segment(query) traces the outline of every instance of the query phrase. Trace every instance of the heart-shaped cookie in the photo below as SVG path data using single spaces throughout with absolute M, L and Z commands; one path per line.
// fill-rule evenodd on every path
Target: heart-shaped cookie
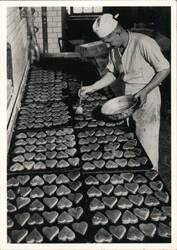
M 102 192 L 95 187 L 96 186 L 92 186 L 88 189 L 87 193 L 88 197 L 91 197 L 89 198 L 94 197 L 98 197 L 102 196 Z
M 114 194 L 117 196 L 126 196 L 128 193 L 127 189 L 125 189 L 125 187 L 121 185 L 118 184 L 115 188 L 114 190 Z
M 31 191 L 30 196 L 30 198 L 40 198 L 44 196 L 44 192 L 38 187 L 36 187 Z
M 24 213 L 16 214 L 15 217 L 16 220 L 21 227 L 23 227 L 26 223 L 30 217 L 30 214 L 27 212 Z
M 146 235 L 144 236 L 147 236 L 151 238 L 153 238 L 155 234 L 156 230 L 156 228 L 155 224 L 151 223 L 148 223 L 146 224 L 143 223 L 139 225 L 139 229 Z
M 31 153 L 25 153 L 24 156 L 25 160 L 30 161 L 34 159 L 32 158 L 34 158 L 36 154 L 33 152 L 29 152 Z
M 98 151 L 95 151 L 91 152 L 91 155 L 93 159 L 98 160 L 102 157 L 102 152 Z
M 155 207 L 154 207 L 151 212 L 150 216 L 151 220 L 156 221 L 162 220 L 166 219 L 166 217 L 162 212 L 161 210 Z
M 95 235 L 95 241 L 98 243 L 110 242 L 108 243 L 112 242 L 112 238 L 111 234 L 104 229 L 105 228 L 100 228 Z
M 113 210 L 106 210 L 105 212 L 108 218 L 111 222 L 115 224 L 119 219 L 121 215 L 122 214 L 120 210 L 115 209 Z
M 65 160 L 64 159 L 60 160 L 57 164 L 57 168 L 65 168 L 69 167 L 69 163 Z
M 39 145 L 41 146 L 36 147 L 35 152 L 40 153 L 48 151 L 47 150 L 45 146 Z M 32 144 L 31 146 L 33 146 Z
M 82 169 L 85 170 L 94 170 L 95 169 L 95 165 L 89 162 L 85 162 L 82 166 Z
M 12 178 L 8 179 L 7 184 L 8 187 L 15 187 L 19 186 L 19 181 L 14 177 L 10 177 Z
M 74 223 L 72 224 L 72 228 L 77 232 L 84 236 L 88 228 L 88 223 L 84 221 L 83 221 L 79 223 Z
M 17 243 L 18 243 L 22 242 L 27 235 L 28 234 L 28 230 L 24 229 L 19 229 L 21 230 L 12 230 L 11 235 L 12 239 Z
M 85 184 L 88 185 L 95 185 L 99 184 L 99 181 L 93 176 L 89 175 L 85 180 Z
M 56 184 L 68 183 L 69 182 L 69 178 L 65 175 L 64 174 L 60 174 L 57 178 L 56 180 Z
M 53 168 L 57 165 L 57 160 L 53 159 L 54 160 L 46 160 L 45 163 L 47 167 L 52 169 Z
M 41 243 L 43 241 L 43 237 L 37 229 L 35 229 L 29 234 L 28 235 L 26 238 L 26 242 L 29 243 Z
M 101 201 L 96 198 L 95 198 L 90 202 L 89 207 L 91 211 L 100 210 L 104 209 L 105 207 L 105 206 Z
M 7 227 L 8 229 L 13 227 L 14 226 L 14 222 L 8 215 L 7 218 Z
M 97 174 L 96 176 L 99 181 L 105 184 L 106 183 L 107 183 L 110 178 L 110 175 L 108 174 Z
M 30 182 L 31 186 L 40 186 L 44 184 L 44 180 L 39 176 L 38 175 L 34 177 Z
M 23 164 L 23 165 L 26 170 L 30 170 L 34 168 L 35 166 L 35 162 L 33 161 L 25 161 Z
M 56 193 L 59 197 L 60 196 L 66 195 L 72 192 L 71 191 L 69 188 L 62 184 L 57 190 Z
M 123 184 L 124 182 L 123 178 L 119 177 L 121 176 L 117 174 L 113 174 L 110 179 L 110 182 L 113 184 Z
M 105 205 L 110 208 L 113 208 L 114 206 L 117 202 L 117 198 L 113 196 L 111 197 L 103 197 L 102 200 Z
M 149 217 L 150 212 L 148 208 L 142 207 L 144 208 L 135 208 L 133 211 L 134 214 L 139 218 L 144 221 L 147 220 L 148 216 Z
M 12 161 L 16 163 L 17 162 L 23 163 L 25 160 L 23 156 L 24 155 L 19 155 L 14 157 L 13 157 Z
M 29 209 L 31 210 L 29 211 L 43 211 L 44 209 L 44 205 L 37 199 L 35 199 L 30 205 Z
M 77 150 L 74 148 L 69 148 L 71 149 L 66 149 L 65 151 L 68 155 L 72 157 L 76 154 Z
M 38 133 L 33 131 L 28 131 L 27 133 L 28 137 L 32 138 L 33 137 Z
M 119 208 L 123 209 L 127 209 L 132 207 L 133 205 L 127 198 L 123 197 L 121 197 L 118 202 L 117 205 Z
M 34 214 L 33 213 L 28 221 L 28 224 L 31 225 L 39 225 L 43 224 L 44 220 L 43 219 L 40 215 L 41 214 L 35 213 Z
M 143 241 L 144 239 L 144 234 L 134 226 L 131 226 L 128 230 L 127 235 L 127 239 L 131 241 Z
M 77 220 L 80 218 L 83 213 L 83 208 L 81 207 L 77 207 L 75 208 L 73 207 L 68 209 L 69 214 Z
M 58 235 L 58 239 L 61 241 L 73 241 L 75 238 L 75 234 L 69 227 L 65 226 L 64 226 L 62 230 L 60 231 Z
M 53 183 L 54 181 L 57 177 L 57 175 L 55 174 L 44 174 L 43 177 L 44 180 L 49 184 Z
M 43 200 L 44 204 L 48 206 L 50 209 L 54 207 L 55 207 L 55 206 L 57 203 L 58 202 L 58 198 L 54 197 L 50 197 L 49 199 L 49 197 L 45 197 Z
M 142 174 L 138 174 L 134 176 L 133 181 L 133 182 L 138 183 L 147 183 L 147 181 L 146 176 L 145 178 Z
M 26 145 L 24 149 L 24 147 L 20 146 L 18 148 L 17 146 L 14 150 L 14 153 L 17 154 L 22 154 L 26 152 L 26 149 L 25 151 L 26 147 Z
M 23 165 L 19 163 L 14 163 L 16 164 L 11 165 L 9 169 L 10 169 L 11 172 L 21 171 L 24 170 L 24 166 Z M 24 162 L 23 163 L 24 165 Z
M 57 226 L 53 226 L 49 227 L 46 226 L 42 228 L 42 231 L 43 233 L 47 238 L 48 239 L 51 241 L 57 236 L 59 232 L 59 228 Z
M 105 161 L 103 160 L 94 160 L 93 163 L 96 167 L 97 168 L 102 169 L 104 167 L 105 163 Z
M 108 218 L 102 213 L 98 211 L 99 212 L 95 212 L 97 213 L 92 217 L 92 221 L 93 225 L 106 225 L 108 222 Z
M 121 240 L 124 236 L 126 232 L 126 227 L 122 225 L 117 226 L 113 226 L 113 225 L 109 227 L 109 230 L 113 236 L 117 238 L 119 240 Z
M 80 161 L 78 157 L 73 157 L 75 158 L 68 158 L 68 161 L 70 165 L 75 167 L 79 165 L 79 161 Z
M 43 188 L 44 192 L 48 195 L 50 196 L 55 193 L 56 189 L 57 191 L 57 186 L 55 185 L 44 185 Z
M 144 184 L 142 185 L 141 185 L 138 191 L 138 193 L 143 194 L 152 194 L 152 191 L 150 187 L 145 184 Z
M 58 212 L 54 211 L 48 212 L 46 211 L 42 213 L 43 216 L 47 222 L 51 224 L 55 222 L 58 216 Z
M 58 218 L 58 223 L 62 224 L 69 223 L 73 222 L 74 219 L 73 218 L 70 214 L 65 211 L 61 213 Z
M 49 159 L 54 159 L 56 157 L 57 153 L 56 151 L 49 151 L 45 153 L 46 157 Z
M 138 206 L 141 206 L 142 202 L 143 204 L 144 198 L 142 195 L 138 194 L 136 195 L 129 195 L 128 198 L 132 203 Z
M 109 193 L 111 193 L 113 189 L 113 185 L 111 184 L 107 184 L 105 185 L 100 185 L 99 188 L 104 194 L 109 195 L 111 194 Z
M 16 202 L 17 208 L 19 209 L 25 206 L 30 203 L 31 199 L 30 198 L 22 197 L 17 197 Z
M 58 208 L 61 209 L 70 208 L 72 206 L 72 202 L 65 197 L 62 197 L 59 201 L 57 205 Z
M 122 218 L 122 223 L 125 224 L 136 224 L 138 221 L 138 219 L 131 211 L 127 210 L 123 213 Z
M 169 196 L 167 192 L 159 191 L 155 191 L 155 194 L 156 198 L 157 198 L 161 201 L 165 203 L 168 203 L 169 199 Z
M 144 201 L 144 204 L 147 206 L 156 206 L 160 204 L 159 200 L 157 199 L 152 195 L 147 195 Z
M 108 160 L 106 164 L 105 165 L 106 168 L 109 169 L 113 169 L 118 168 L 118 164 L 115 162 L 111 160 Z
M 25 148 L 26 151 L 30 153 L 31 152 L 33 152 L 36 148 L 36 146 L 34 145 L 26 145 Z

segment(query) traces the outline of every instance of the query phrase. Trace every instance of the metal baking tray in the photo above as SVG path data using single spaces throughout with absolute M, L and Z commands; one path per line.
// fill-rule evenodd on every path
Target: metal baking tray
M 84 174 L 83 183 L 86 200 L 87 202 L 88 212 L 89 236 L 88 242 L 95 243 L 100 240 L 95 238 L 98 233 L 98 231 L 103 229 L 108 232 L 104 235 L 104 230 L 102 234 L 106 238 L 99 243 L 148 243 L 171 243 L 171 198 L 162 180 L 156 171 L 152 171 L 148 171 L 146 172 L 132 173 L 102 174 Z M 151 205 L 147 206 L 147 201 L 145 201 L 149 191 L 146 190 L 147 193 L 143 193 L 143 184 L 153 193 L 149 194 L 157 199 L 158 204 Z M 135 240 L 128 239 L 127 236 L 129 230 L 132 225 L 140 231 L 140 237 Z M 167 194 L 168 194 L 168 199 L 163 201 L 158 199 L 155 195 L 155 189 L 159 189 Z M 137 194 L 144 198 L 140 203 L 134 204 L 127 198 L 131 195 L 135 197 Z M 91 211 L 90 206 L 91 203 L 95 198 L 101 202 L 97 209 Z M 125 211 L 131 213 L 130 217 L 133 215 L 132 221 L 127 219 L 127 224 L 124 224 L 122 218 Z M 145 226 L 150 227 L 152 231 L 148 234 L 144 233 L 139 226 L 141 224 L 149 224 Z M 166 236 L 160 236 L 159 231 L 162 223 L 166 227 L 168 232 Z M 98 188 L 94 196 L 89 198 L 87 192 L 91 187 Z M 121 199 L 126 198 L 131 203 L 131 207 L 127 208 L 121 204 Z M 137 216 L 137 208 L 139 212 L 141 209 L 145 209 L 149 211 L 146 215 L 146 217 L 141 216 Z M 138 189 L 131 191 L 126 189 L 124 185 L 129 184 L 131 188 L 133 184 L 138 185 Z M 122 191 L 122 195 L 115 190 L 117 185 L 125 190 Z M 111 191 L 106 193 L 105 188 L 106 186 L 110 188 Z M 167 213 L 163 212 L 164 207 L 166 207 L 168 212 Z M 101 212 L 101 219 L 96 212 Z M 152 179 L 147 178 L 150 172 Z M 94 192 L 90 191 L 89 195 L 94 194 Z M 122 230 L 122 225 L 125 230 L 123 234 Z M 86 182 L 91 184 L 87 186 Z M 126 178 L 122 178 L 123 174 Z M 95 206 L 91 206 L 93 210 Z M 113 211 L 116 216 L 114 218 Z M 148 228 L 146 232 L 150 232 Z M 117 220 L 114 219 L 117 215 Z M 116 179 L 112 177 L 117 176 Z M 117 177 L 117 183 L 115 182 Z M 154 225 L 152 229 L 152 224 Z M 98 193 L 101 192 L 101 195 Z M 95 226 L 93 220 L 96 225 Z
M 130 132 L 129 128 L 121 128 L 123 127 L 115 129 L 111 128 L 88 129 L 82 130 L 76 130 L 76 138 L 78 146 L 81 159 L 80 163 L 83 171 L 86 172 L 101 172 L 134 171 L 146 171 L 154 168 L 149 158 L 134 132 Z M 132 144 L 130 143 L 133 142 L 132 149 L 131 147 L 127 148 L 128 143 Z M 91 164 L 90 168 L 84 165 Z M 101 165 L 98 162 L 104 160 Z M 136 163 L 139 158 L 140 163 Z M 94 164 L 95 160 L 98 164 Z M 111 168 L 111 162 L 113 166 Z
M 28 173 L 29 172 L 52 171 L 56 169 L 59 172 L 66 171 L 70 171 L 76 170 L 80 168 L 79 161 L 80 163 L 80 158 L 77 147 L 76 141 L 76 137 L 73 129 L 68 127 L 69 128 L 62 128 L 43 130 L 32 130 L 24 132 L 16 132 L 14 133 L 9 151 L 8 160 L 8 174 L 13 173 L 13 174 L 21 172 L 24 173 L 24 172 Z M 11 167 L 15 164 L 20 164 L 18 170 L 11 170 L 15 167 Z M 56 167 L 58 163 L 60 166 Z
M 14 243 L 80 243 L 85 242 L 85 238 L 88 238 L 88 228 L 87 217 L 82 190 L 81 175 L 79 171 L 75 171 L 62 175 L 56 172 L 52 174 L 44 173 L 46 174 L 40 174 L 18 175 L 14 177 L 8 177 L 8 234 L 9 242 Z

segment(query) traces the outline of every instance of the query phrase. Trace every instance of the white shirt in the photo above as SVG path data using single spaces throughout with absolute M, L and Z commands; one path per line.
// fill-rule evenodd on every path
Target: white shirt
M 121 76 L 122 80 L 127 83 L 135 83 L 145 85 L 150 82 L 153 77 L 156 73 L 165 69 L 169 68 L 169 63 L 163 55 L 159 46 L 155 40 L 146 35 L 139 33 L 129 32 L 129 39 L 128 44 L 122 56 L 120 53 L 122 64 L 118 73 L 122 73 Z M 109 59 L 107 69 L 114 74 L 115 70 L 114 65 L 116 59 L 114 56 L 114 49 L 110 50 Z

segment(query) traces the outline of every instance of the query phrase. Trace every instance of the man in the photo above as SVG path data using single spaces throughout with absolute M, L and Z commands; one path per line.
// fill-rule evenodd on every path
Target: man
M 80 95 L 84 96 L 88 93 L 91 93 L 107 86 L 117 79 L 125 84 L 125 95 L 132 94 L 140 100 L 140 105 L 133 115 L 136 126 L 136 134 L 143 146 L 153 164 L 153 169 L 158 170 L 159 146 L 160 109 L 161 104 L 161 100 L 159 88 L 160 83 L 164 80 L 169 73 L 170 69 L 169 63 L 165 58 L 155 40 L 143 34 L 130 32 L 124 29 L 111 14 L 104 14 L 96 19 L 93 25 L 93 30 L 103 42 L 105 42 L 107 46 L 110 50 L 109 55 L 109 61 L 107 67 L 107 73 L 99 80 L 92 85 L 86 87 L 82 87 L 80 91 Z

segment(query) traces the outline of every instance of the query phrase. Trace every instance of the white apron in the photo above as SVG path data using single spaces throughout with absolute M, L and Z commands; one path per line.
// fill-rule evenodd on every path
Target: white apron
M 159 87 L 157 87 L 148 94 L 146 103 L 140 109 L 136 110 L 134 114 L 133 115 L 133 120 L 135 121 L 136 125 L 136 134 L 138 138 L 145 150 L 151 161 L 153 165 L 153 169 L 157 170 L 158 172 L 159 150 L 159 139 L 160 119 L 160 115 L 161 99 Z M 134 94 L 138 92 L 142 87 L 142 85 L 136 84 L 125 84 L 125 94 Z

